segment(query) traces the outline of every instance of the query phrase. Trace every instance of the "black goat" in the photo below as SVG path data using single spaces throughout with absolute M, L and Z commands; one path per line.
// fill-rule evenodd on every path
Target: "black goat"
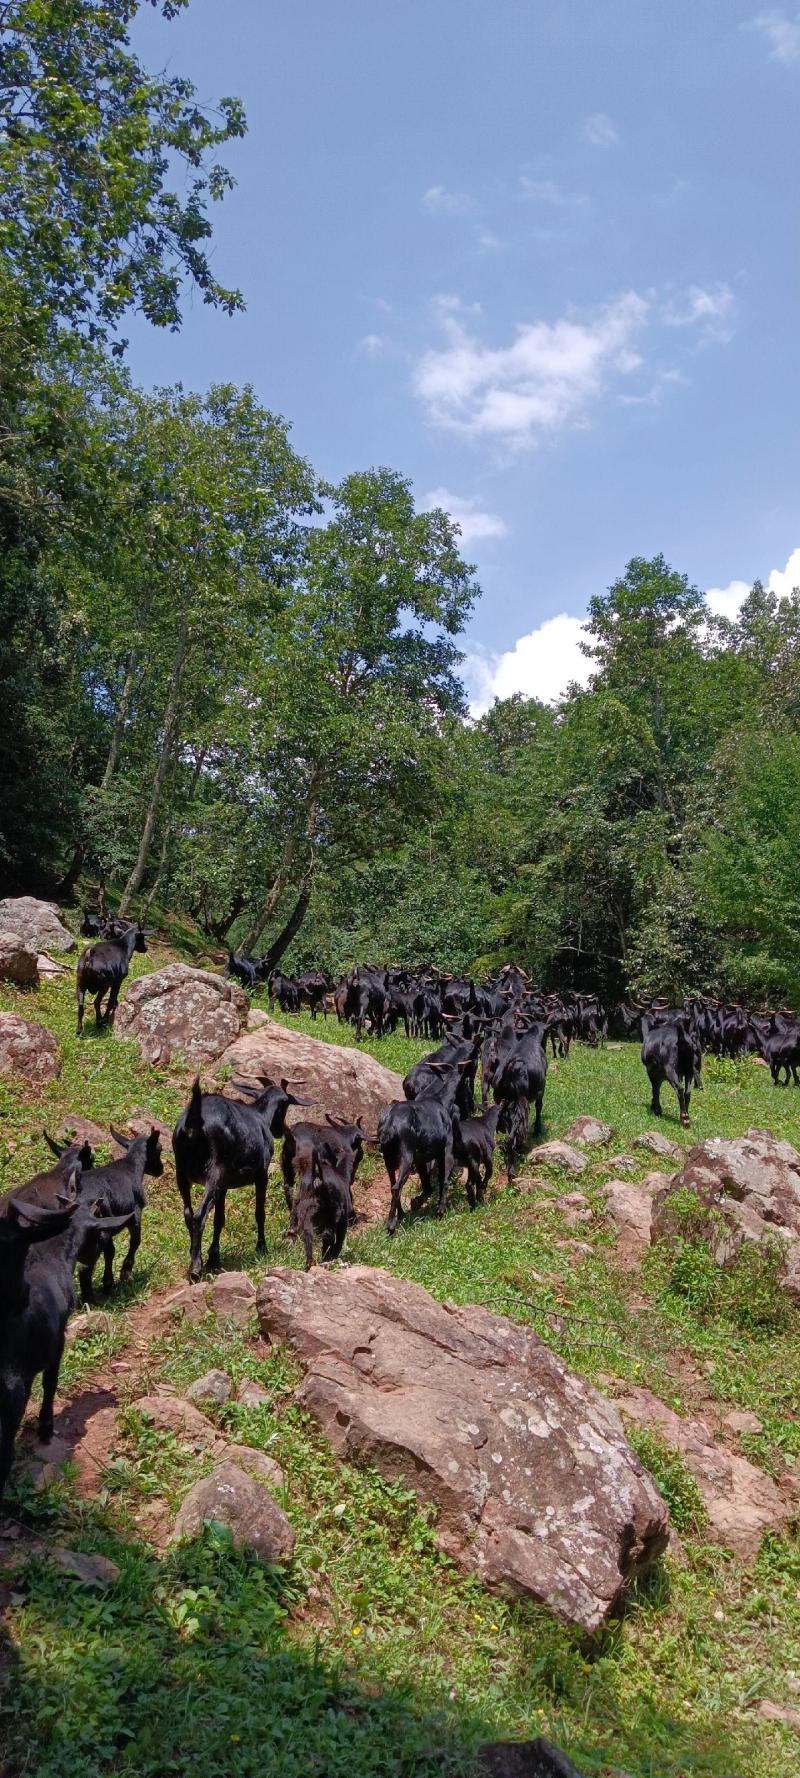
M 302 1177 L 293 1198 L 289 1232 L 290 1238 L 300 1237 L 305 1251 L 305 1271 L 310 1270 L 313 1263 L 313 1243 L 315 1233 L 321 1237 L 321 1258 L 323 1262 L 339 1258 L 352 1216 L 352 1200 L 350 1182 L 345 1173 L 315 1149 L 312 1154 L 310 1174 Z
M 344 1176 L 350 1189 L 364 1151 L 364 1140 L 360 1120 L 355 1124 L 340 1123 L 326 1113 L 326 1124 L 301 1123 L 285 1127 L 281 1152 L 281 1164 L 287 1208 L 292 1212 L 296 1186 L 305 1187 L 310 1182 L 315 1155 L 334 1167 Z M 350 1221 L 354 1217 L 351 1204 Z
M 224 973 L 228 978 L 234 978 L 240 982 L 247 992 L 252 992 L 256 989 L 259 979 L 259 966 L 255 961 L 239 953 L 229 950 Z
M 119 1273 L 120 1283 L 130 1278 L 141 1239 L 142 1212 L 147 1203 L 143 1177 L 159 1177 L 163 1175 L 160 1134 L 153 1127 L 149 1134 L 132 1138 L 124 1136 L 112 1128 L 113 1139 L 127 1152 L 118 1159 L 92 1169 L 88 1176 L 82 1174 L 80 1192 L 82 1200 L 90 1200 L 97 1214 L 86 1226 L 86 1232 L 77 1254 L 78 1279 L 82 1301 L 87 1304 L 93 1302 L 93 1273 L 101 1252 L 104 1256 L 103 1291 L 107 1296 L 114 1287 L 113 1264 L 115 1253 L 113 1237 L 97 1218 L 113 1220 L 116 1233 L 129 1231 L 129 1247 Z M 48 1138 L 57 1153 L 58 1147 Z
M 122 983 L 128 973 L 134 951 L 146 953 L 147 947 L 144 929 L 140 920 L 112 938 L 108 938 L 87 947 L 78 961 L 76 975 L 78 1015 L 77 1034 L 82 1034 L 86 993 L 94 998 L 97 1028 L 113 1020 Z M 104 1012 L 100 1012 L 104 995 L 108 995 Z
M 378 1138 L 391 1187 L 391 1204 L 386 1228 L 392 1234 L 403 1214 L 402 1189 L 410 1175 L 416 1171 L 421 1183 L 420 1204 L 428 1197 L 432 1189 L 429 1169 L 436 1167 L 438 1174 L 437 1214 L 443 1215 L 447 1206 L 447 1189 L 454 1162 L 452 1110 L 460 1077 L 452 1073 L 438 1095 L 425 1094 L 411 1101 L 391 1103 L 381 1114 L 378 1127 Z
M 469 1205 L 473 1209 L 484 1200 L 486 1190 L 492 1176 L 494 1151 L 499 1121 L 504 1109 L 502 1103 L 497 1103 L 483 1114 L 461 1120 L 455 1112 L 452 1119 L 454 1160 L 467 1169 L 466 1188 Z
M 266 1253 L 265 1222 L 268 1167 L 273 1154 L 274 1136 L 283 1134 L 288 1107 L 306 1103 L 290 1093 L 285 1079 L 279 1087 L 263 1076 L 261 1088 L 241 1082 L 238 1089 L 252 1094 L 252 1103 L 241 1103 L 217 1094 L 203 1094 L 196 1078 L 188 1106 L 177 1121 L 172 1138 L 177 1181 L 190 1240 L 190 1278 L 196 1282 L 202 1274 L 202 1231 L 210 1210 L 214 1210 L 213 1235 L 206 1262 L 210 1270 L 220 1268 L 220 1237 L 225 1224 L 226 1191 L 254 1185 L 258 1254 Z M 196 1214 L 192 1209 L 191 1186 L 202 1181 L 205 1189 Z
M 44 1139 L 57 1158 L 57 1165 L 48 1170 L 38 1173 L 22 1184 L 9 1190 L 0 1200 L 0 1216 L 5 1213 L 12 1199 L 47 1210 L 60 1208 L 66 1203 L 68 1191 L 75 1191 L 75 1178 L 93 1167 L 94 1155 L 89 1143 L 58 1144 L 44 1130 Z
M 42 1373 L 43 1385 L 38 1427 L 40 1440 L 48 1443 L 53 1431 L 53 1409 L 68 1317 L 74 1305 L 73 1271 L 78 1251 L 92 1212 L 79 1196 L 80 1170 L 78 1165 L 65 1184 L 66 1204 L 48 1209 L 11 1198 L 0 1218 L 0 1498 L 4 1490 L 12 1462 L 15 1440 L 37 1375 Z M 111 1235 L 118 1226 L 114 1219 L 104 1219 L 99 1227 Z
M 642 1018 L 643 1041 L 640 1057 L 650 1080 L 652 1092 L 651 1111 L 658 1116 L 662 1115 L 660 1096 L 661 1087 L 666 1081 L 673 1087 L 678 1098 L 681 1126 L 689 1127 L 689 1108 L 692 1086 L 701 1089 L 701 1053 L 699 1041 L 684 1019 L 678 1018 L 669 1023 L 651 1024 L 648 1015 Z

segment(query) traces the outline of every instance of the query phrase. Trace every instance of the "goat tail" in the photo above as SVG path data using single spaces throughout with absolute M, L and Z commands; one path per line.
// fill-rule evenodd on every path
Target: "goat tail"
M 203 1096 L 199 1076 L 194 1081 L 191 1090 L 186 1116 L 186 1122 L 202 1128 L 203 1119 L 202 1114 L 202 1100 Z

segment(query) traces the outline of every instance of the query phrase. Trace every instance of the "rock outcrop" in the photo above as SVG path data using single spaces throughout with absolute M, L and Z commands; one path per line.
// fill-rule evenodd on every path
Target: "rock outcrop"
M 218 974 L 175 963 L 131 983 L 115 1017 L 114 1034 L 118 1039 L 135 1039 L 144 1060 L 155 1065 L 164 1065 L 177 1058 L 197 1068 L 217 1060 L 245 1027 L 248 1011 L 247 995 L 237 984 Z
M 298 1095 L 311 1102 L 311 1106 L 291 1109 L 287 1121 L 320 1120 L 326 1111 L 341 1119 L 354 1122 L 360 1117 L 366 1134 L 375 1139 L 379 1117 L 387 1103 L 403 1099 L 402 1078 L 359 1049 L 322 1042 L 270 1019 L 237 1039 L 221 1056 L 221 1065 L 245 1079 L 256 1079 L 264 1073 L 274 1080 L 288 1079 Z
M 0 899 L 0 929 L 18 934 L 35 952 L 65 952 L 75 948 L 75 939 L 62 922 L 59 908 L 54 904 L 28 896 Z
M 701 1216 L 699 1232 L 704 1233 L 719 1265 L 732 1264 L 744 1241 L 780 1241 L 786 1248 L 785 1286 L 791 1295 L 800 1294 L 800 1152 L 768 1131 L 751 1128 L 744 1137 L 730 1140 L 715 1137 L 689 1149 L 682 1167 L 655 1195 L 653 1205 L 652 1240 L 668 1238 L 681 1227 L 674 1196 L 679 1191 L 695 1195 L 700 1210 L 708 1213 L 704 1231 Z
M 14 1013 L 0 1013 L 0 1074 L 19 1075 L 33 1085 L 44 1085 L 59 1074 L 62 1060 L 60 1046 L 49 1030 Z
M 288 1343 L 306 1371 L 297 1399 L 315 1415 L 339 1453 L 373 1464 L 390 1479 L 401 1479 L 439 1510 L 437 1534 L 441 1547 L 463 1568 L 524 1596 L 547 1603 L 565 1620 L 594 1630 L 617 1604 L 631 1579 L 647 1570 L 668 1543 L 666 1504 L 626 1441 L 617 1407 L 571 1372 L 534 1332 L 477 1306 L 440 1305 L 422 1288 L 378 1269 L 355 1267 L 337 1272 L 276 1270 L 263 1280 L 256 1296 L 262 1334 Z
M 37 952 L 18 932 L 7 929 L 0 929 L 0 980 L 8 981 L 18 986 L 30 986 L 38 984 L 39 974 Z
M 716 1441 L 710 1428 L 701 1421 L 683 1419 L 645 1388 L 635 1388 L 617 1400 L 624 1419 L 658 1431 L 681 1454 L 697 1485 L 708 1518 L 707 1535 L 746 1558 L 755 1557 L 765 1531 L 778 1528 L 798 1516 L 798 1501 L 786 1499 L 773 1479 L 743 1457 Z

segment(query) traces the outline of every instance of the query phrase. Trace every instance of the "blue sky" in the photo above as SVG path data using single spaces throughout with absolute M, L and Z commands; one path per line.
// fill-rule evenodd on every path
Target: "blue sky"
M 295 444 L 327 478 L 382 462 L 411 476 L 420 503 L 443 503 L 463 522 L 464 553 L 476 563 L 484 594 L 467 635 L 468 675 L 477 708 L 496 690 L 556 695 L 577 663 L 578 622 L 590 596 L 613 581 L 631 555 L 661 552 L 727 610 L 757 574 L 782 588 L 799 581 L 797 118 L 800 113 L 800 13 L 728 0 L 295 0 L 195 0 L 176 23 L 140 16 L 134 40 L 148 63 L 190 75 L 204 101 L 230 93 L 245 99 L 250 133 L 226 154 L 238 186 L 214 212 L 214 270 L 245 293 L 247 313 L 231 320 L 191 301 L 179 336 L 131 324 L 130 368 L 141 382 L 252 381 L 261 400 L 291 419 Z

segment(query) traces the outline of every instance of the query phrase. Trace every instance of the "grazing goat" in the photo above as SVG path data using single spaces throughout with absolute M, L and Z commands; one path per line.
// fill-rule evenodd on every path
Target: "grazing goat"
M 176 1124 L 172 1138 L 177 1181 L 190 1240 L 190 1279 L 197 1282 L 203 1273 L 202 1232 L 210 1210 L 214 1210 L 213 1235 L 207 1258 L 208 1269 L 220 1268 L 220 1237 L 225 1224 L 226 1191 L 254 1185 L 258 1255 L 266 1253 L 265 1224 L 268 1167 L 272 1156 L 275 1136 L 283 1134 L 288 1107 L 306 1103 L 289 1092 L 285 1079 L 278 1087 L 265 1076 L 259 1089 L 248 1083 L 233 1083 L 253 1096 L 251 1103 L 241 1103 L 217 1094 L 203 1094 L 196 1078 L 188 1105 Z M 205 1189 L 196 1214 L 192 1209 L 191 1186 L 202 1181 Z
M 74 1305 L 73 1269 L 92 1212 L 79 1196 L 80 1165 L 65 1182 L 66 1203 L 49 1209 L 11 1197 L 0 1217 L 0 1498 L 8 1479 L 16 1436 L 27 1406 L 35 1377 L 42 1373 L 43 1384 L 38 1426 L 40 1440 L 48 1443 L 53 1433 L 53 1410 L 68 1317 Z M 104 1219 L 99 1226 L 111 1235 L 118 1225 L 114 1219 Z
M 312 1155 L 310 1176 L 303 1175 L 293 1198 L 289 1232 L 289 1238 L 300 1237 L 305 1251 L 305 1271 L 310 1270 L 313 1263 L 313 1242 L 315 1233 L 321 1237 L 321 1258 L 323 1262 L 339 1258 L 352 1216 L 352 1197 L 348 1176 L 315 1149 Z
M 256 989 L 259 979 L 259 968 L 255 961 L 233 951 L 229 950 L 224 973 L 229 979 L 234 978 L 240 982 L 247 992 L 252 992 Z
M 681 1126 L 689 1127 L 689 1108 L 692 1086 L 700 1090 L 702 1086 L 700 1074 L 701 1056 L 699 1041 L 684 1019 L 680 1017 L 669 1023 L 652 1024 L 646 1015 L 642 1020 L 643 1042 L 641 1052 L 641 1059 L 649 1078 L 652 1091 L 651 1111 L 657 1116 L 661 1116 L 660 1090 L 665 1081 L 673 1087 L 678 1098 Z
M 77 1034 L 82 1036 L 85 999 L 87 993 L 94 998 L 96 1023 L 97 1027 L 112 1022 L 118 1001 L 121 985 L 128 973 L 134 951 L 146 953 L 147 947 L 144 929 L 140 920 L 118 934 L 87 947 L 78 961 L 76 975 L 78 1015 Z M 101 1013 L 101 1002 L 108 995 L 105 1011 Z
M 469 1205 L 472 1210 L 484 1200 L 486 1190 L 493 1173 L 493 1160 L 498 1124 L 504 1108 L 502 1103 L 497 1103 L 481 1115 L 461 1120 L 456 1112 L 452 1118 L 453 1136 L 453 1150 L 456 1163 L 467 1169 L 466 1188 Z

